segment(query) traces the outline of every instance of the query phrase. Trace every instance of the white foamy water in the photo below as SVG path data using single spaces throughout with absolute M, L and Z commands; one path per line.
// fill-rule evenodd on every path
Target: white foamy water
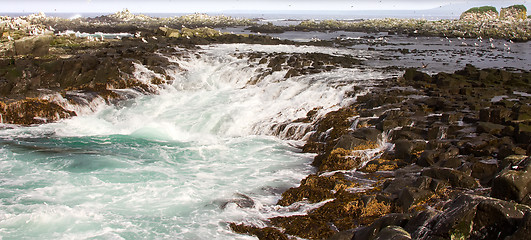
M 373 79 L 389 77 L 375 70 L 345 69 L 285 79 L 285 71 L 276 72 L 263 78 L 255 84 L 249 84 L 250 80 L 261 74 L 265 65 L 232 56 L 235 47 L 251 48 L 251 45 L 218 45 L 204 48 L 199 57 L 193 54 L 186 58 L 171 58 L 182 69 L 173 73 L 171 86 L 159 89 L 160 95 L 142 96 L 109 107 L 101 103 L 89 106 L 90 111 L 77 109 L 81 116 L 55 123 L 29 127 L 3 128 L 0 133 L 0 235 L 5 239 L 254 239 L 254 237 L 235 234 L 228 229 L 228 222 L 244 222 L 263 226 L 266 217 L 304 213 L 316 205 L 300 205 L 283 208 L 274 205 L 283 190 L 297 185 L 312 169 L 309 165 L 314 155 L 301 153 L 294 145 L 300 145 L 308 131 L 309 124 L 290 122 L 305 117 L 308 111 L 318 107 L 320 115 L 351 103 L 355 99 L 346 94 L 355 85 L 370 85 Z M 242 199 L 241 193 L 253 200 L 254 204 L 238 206 L 233 199 Z M 270 46 L 262 51 L 285 51 L 285 47 Z M 143 66 L 137 66 L 137 70 L 150 74 Z M 311 48 L 316 51 L 329 49 Z

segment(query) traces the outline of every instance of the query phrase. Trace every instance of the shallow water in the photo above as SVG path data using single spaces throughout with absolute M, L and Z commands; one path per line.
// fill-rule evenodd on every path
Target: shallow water
M 0 236 L 5 239 L 254 239 L 253 237 L 234 234 L 228 229 L 227 222 L 242 222 L 263 225 L 263 220 L 271 216 L 300 213 L 311 209 L 312 205 L 293 206 L 284 208 L 274 206 L 282 191 L 299 183 L 312 169 L 310 165 L 313 155 L 301 153 L 295 146 L 301 145 L 308 132 L 309 124 L 288 124 L 293 120 L 304 117 L 308 111 L 320 107 L 320 115 L 352 102 L 354 98 L 345 94 L 355 85 L 369 86 L 374 79 L 382 79 L 390 76 L 376 70 L 364 69 L 339 69 L 331 72 L 284 79 L 285 71 L 274 73 L 255 84 L 249 84 L 249 80 L 258 75 L 265 66 L 230 54 L 234 52 L 244 52 L 259 46 L 233 44 L 204 47 L 199 57 L 193 54 L 185 58 L 169 56 L 182 70 L 173 73 L 170 85 L 160 89 L 159 95 L 141 96 L 112 106 L 102 104 L 84 109 L 76 108 L 80 116 L 54 123 L 28 127 L 10 126 L 3 125 L 0 131 Z M 284 46 L 263 46 L 258 50 L 266 52 L 302 52 L 313 51 L 330 52 L 329 48 L 296 48 Z M 248 196 L 254 204 L 239 207 L 234 199 L 243 199 L 241 194 Z M 136 74 L 139 79 L 154 73 L 138 65 Z M 276 129 L 283 123 L 294 129 L 288 133 Z

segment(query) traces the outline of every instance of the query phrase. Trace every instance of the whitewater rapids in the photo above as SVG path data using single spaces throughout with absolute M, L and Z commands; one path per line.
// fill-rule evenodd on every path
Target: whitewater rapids
M 274 206 L 283 190 L 295 186 L 313 170 L 309 164 L 314 155 L 302 153 L 295 146 L 302 145 L 310 130 L 310 123 L 293 122 L 305 117 L 308 111 L 319 108 L 318 116 L 352 103 L 356 96 L 348 93 L 356 86 L 370 87 L 374 80 L 389 78 L 390 74 L 374 69 L 349 68 L 284 79 L 287 70 L 274 72 L 251 84 L 250 80 L 259 76 L 266 66 L 234 54 L 251 51 L 272 52 L 318 52 L 341 54 L 330 48 L 230 44 L 207 46 L 186 57 L 168 56 L 181 69 L 171 73 L 171 84 L 159 89 L 159 95 L 139 95 L 116 105 L 107 105 L 102 101 L 85 109 L 75 108 L 80 116 L 54 123 L 27 127 L 1 125 L 0 134 L 0 239 L 86 239 L 254 239 L 254 237 L 235 234 L 228 227 L 228 222 L 244 222 L 262 226 L 265 218 L 285 214 L 302 213 L 315 206 L 309 205 L 284 208 Z M 253 203 L 251 207 L 240 207 L 233 200 L 242 194 L 249 197 Z M 136 76 L 139 80 L 154 73 L 138 64 Z

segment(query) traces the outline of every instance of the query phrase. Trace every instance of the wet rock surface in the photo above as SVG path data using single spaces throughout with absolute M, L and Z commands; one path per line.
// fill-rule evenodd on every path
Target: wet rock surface
M 318 153 L 313 163 L 319 172 L 304 179 L 300 186 L 284 192 L 278 204 L 286 206 L 305 200 L 310 203 L 327 202 L 322 206 L 302 215 L 271 219 L 271 226 L 279 228 L 285 235 L 313 239 L 448 239 L 452 238 L 474 239 L 517 238 L 526 230 L 527 216 L 531 213 L 529 187 L 531 143 L 527 137 L 527 127 L 530 123 L 529 112 L 530 96 L 519 91 L 530 88 L 530 74 L 526 72 L 512 72 L 490 69 L 478 69 L 470 65 L 452 74 L 444 73 L 429 75 L 415 69 L 407 69 L 402 77 L 383 82 L 351 106 L 329 114 L 315 123 L 314 130 L 303 150 Z
M 360 87 L 347 94 L 357 95 L 357 101 L 350 106 L 340 108 L 319 118 L 311 111 L 299 122 L 314 123 L 302 151 L 316 154 L 313 163 L 317 172 L 302 180 L 300 186 L 286 190 L 278 202 L 279 206 L 288 207 L 301 203 L 319 204 L 304 215 L 280 216 L 269 219 L 267 228 L 233 223 L 228 226 L 235 232 L 254 235 L 262 239 L 288 239 L 292 236 L 311 239 L 446 239 L 450 238 L 491 239 L 499 238 L 520 239 L 529 233 L 531 214 L 530 204 L 531 120 L 531 75 L 527 70 L 511 71 L 496 69 L 481 69 L 468 65 L 461 70 L 451 73 L 428 74 L 417 69 L 406 69 L 402 77 L 376 81 L 370 90 Z M 70 36 L 34 38 L 18 36 L 11 49 L 2 52 L 0 63 L 1 122 L 27 125 L 45 123 L 77 115 L 49 96 L 55 96 L 73 104 L 99 98 L 111 103 L 128 97 L 115 89 L 130 89 L 147 94 L 157 93 L 157 86 L 172 82 L 166 70 L 180 71 L 179 66 L 169 61 L 164 54 L 180 55 L 175 46 L 191 52 L 200 44 L 229 43 L 277 44 L 332 46 L 333 42 L 300 43 L 255 35 L 220 34 L 207 28 L 195 29 L 170 25 L 165 29 L 148 19 L 123 14 L 95 19 L 103 24 L 66 23 L 62 28 L 67 29 L 73 24 L 83 31 L 105 30 L 139 32 L 141 37 L 99 41 L 88 41 Z M 287 78 L 332 71 L 339 68 L 361 67 L 364 63 L 362 59 L 347 55 L 315 53 L 254 53 L 234 53 L 235 57 L 248 58 L 250 64 L 263 66 L 263 75 L 248 81 L 249 85 L 258 84 L 263 77 L 280 72 Z M 253 208 L 255 202 L 244 194 L 222 203 L 222 208 L 232 204 L 242 208 Z M 335 27 L 331 21 L 320 25 L 301 25 L 299 30 L 357 28 L 352 25 Z M 139 77 L 134 74 L 138 65 L 147 68 L 150 74 Z M 111 23 L 117 19 L 131 23 L 112 28 Z M 401 27 L 405 33 L 414 31 L 412 27 Z M 515 36 L 515 41 L 527 38 L 525 31 L 523 36 Z M 422 35 L 436 34 L 420 30 Z M 374 29 L 360 27 L 364 32 Z M 507 37 L 502 32 L 497 37 Z

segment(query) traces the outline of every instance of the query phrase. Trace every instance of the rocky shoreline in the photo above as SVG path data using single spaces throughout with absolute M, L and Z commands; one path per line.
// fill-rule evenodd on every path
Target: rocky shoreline
M 261 228 L 241 223 L 231 223 L 230 227 L 235 232 L 254 235 L 261 239 L 288 239 L 296 237 L 311 239 L 522 239 L 531 230 L 531 157 L 531 75 L 528 70 L 510 71 L 495 69 L 479 69 L 470 65 L 454 73 L 441 73 L 430 75 L 413 68 L 407 69 L 402 77 L 382 80 L 372 85 L 369 93 L 359 95 L 355 103 L 319 118 L 311 111 L 298 122 L 313 123 L 312 133 L 302 151 L 316 154 L 313 164 L 317 172 L 302 180 L 300 186 L 286 190 L 277 205 L 296 207 L 297 203 L 319 203 L 317 207 L 302 215 L 272 218 L 268 220 L 269 227 Z M 118 19 L 124 23 L 112 31 L 131 31 L 139 36 L 120 39 L 79 38 L 73 35 L 53 35 L 44 31 L 34 36 L 23 35 L 30 29 L 54 27 L 39 17 L 36 25 L 10 32 L 9 39 L 3 37 L 0 64 L 0 114 L 2 123 L 28 125 L 45 123 L 75 116 L 72 105 L 88 105 L 98 99 L 112 104 L 131 97 L 119 89 L 131 89 L 142 94 L 156 94 L 159 89 L 173 81 L 168 71 L 181 71 L 167 56 L 194 52 L 198 44 L 237 43 L 333 46 L 333 42 L 296 42 L 257 35 L 240 35 L 220 32 L 209 28 L 219 23 L 196 24 L 198 28 L 159 26 L 156 20 L 122 13 L 98 19 L 102 24 L 94 26 L 80 22 L 60 27 L 66 29 L 77 26 L 87 31 L 114 29 L 109 23 Z M 253 63 L 266 65 L 262 77 L 277 71 L 286 71 L 285 78 L 364 65 L 362 60 L 351 57 L 311 53 L 292 54 L 255 52 L 245 56 Z M 528 41 L 529 19 L 515 26 L 525 31 L 506 30 L 524 35 L 515 36 L 488 34 L 483 36 Z M 403 26 L 387 29 L 382 23 L 374 22 L 380 30 L 426 35 L 431 33 Z M 147 68 L 143 75 L 137 72 L 138 65 Z M 351 89 L 354 96 L 368 89 Z M 259 83 L 259 79 L 249 79 L 249 84 Z M 148 21 L 156 25 L 137 24 Z M 180 51 L 166 46 L 178 46 Z M 279 131 L 290 132 L 280 126 Z M 354 28 L 350 30 L 372 30 Z M 323 30 L 319 27 L 310 30 Z
M 260 229 L 242 224 L 231 224 L 232 230 L 255 235 L 262 239 L 287 239 L 291 236 L 314 239 L 519 239 L 529 233 L 531 210 L 530 186 L 531 122 L 530 96 L 519 91 L 530 87 L 530 72 L 514 73 L 498 70 L 481 70 L 469 66 L 453 74 L 442 73 L 432 76 L 409 68 L 403 77 L 382 82 L 367 95 L 359 97 L 355 105 L 330 113 L 318 122 L 310 139 L 304 147 L 304 151 L 317 153 L 313 165 L 319 170 L 301 181 L 300 186 L 284 192 L 278 204 L 284 207 L 300 201 L 311 203 L 326 202 L 322 206 L 312 210 L 305 215 L 273 218 L 269 223 L 277 228 Z

